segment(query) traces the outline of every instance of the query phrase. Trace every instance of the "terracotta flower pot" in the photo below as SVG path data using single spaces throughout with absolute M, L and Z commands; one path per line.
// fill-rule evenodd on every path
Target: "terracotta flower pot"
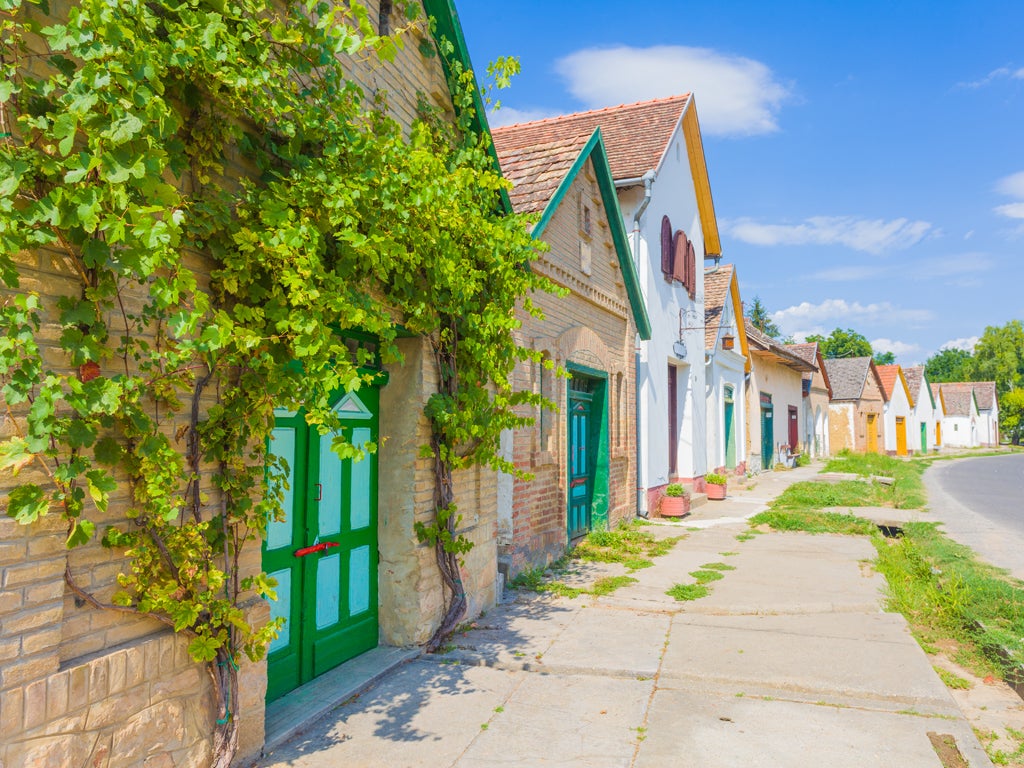
M 706 485 L 706 495 L 709 500 L 724 500 L 726 496 L 726 484 L 712 484 L 710 483 Z
M 661 516 L 666 517 L 680 517 L 684 515 L 688 512 L 688 499 L 684 496 L 662 496 L 659 509 Z

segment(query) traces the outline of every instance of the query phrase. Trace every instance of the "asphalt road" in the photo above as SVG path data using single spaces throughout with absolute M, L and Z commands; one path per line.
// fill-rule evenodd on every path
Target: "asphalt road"
M 984 560 L 1007 569 L 1017 578 L 1024 579 L 1024 454 L 1005 455 L 936 462 L 925 474 L 924 479 L 929 496 L 929 509 L 933 515 L 944 523 L 945 529 L 954 539 L 974 549 Z

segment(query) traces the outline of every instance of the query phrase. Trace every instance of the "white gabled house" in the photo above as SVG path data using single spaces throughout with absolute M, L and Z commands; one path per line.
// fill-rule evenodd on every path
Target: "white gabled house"
M 937 386 L 941 393 L 944 409 L 941 432 L 943 445 L 950 447 L 976 447 L 980 445 L 979 436 L 979 413 L 977 400 L 972 383 L 942 383 Z
M 885 398 L 883 409 L 883 418 L 884 452 L 890 455 L 905 456 L 916 451 L 916 446 L 909 440 L 914 402 L 913 397 L 901 367 L 897 364 L 876 366 L 881 380 Z
M 736 271 L 732 264 L 705 268 L 705 340 L 707 403 L 708 469 L 716 472 L 742 474 L 747 471 L 747 404 L 745 394 L 745 382 L 751 368 Z
M 922 454 L 939 449 L 937 427 L 941 419 L 941 409 L 935 398 L 922 365 L 902 368 L 908 388 L 912 396 L 913 408 L 908 434 L 908 438 Z
M 978 428 L 978 438 L 981 445 L 990 446 L 995 446 L 999 444 L 999 411 L 997 390 L 995 381 L 972 382 L 972 386 L 975 396 L 979 413 Z

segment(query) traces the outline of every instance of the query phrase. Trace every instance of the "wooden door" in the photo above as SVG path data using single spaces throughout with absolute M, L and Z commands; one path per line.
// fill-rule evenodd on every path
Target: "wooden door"
M 877 414 L 873 413 L 867 414 L 866 439 L 866 452 L 878 452 Z
M 896 455 L 903 456 L 907 455 L 907 430 L 905 417 L 896 417 L 895 423 L 896 435 Z
M 726 468 L 732 469 L 737 465 L 735 426 L 735 413 L 733 388 L 726 388 L 724 401 L 725 461 Z
M 277 601 L 271 603 L 271 617 L 285 619 L 284 629 L 268 649 L 268 702 L 378 644 L 377 525 L 377 456 L 367 452 L 361 460 L 341 459 L 330 447 L 335 434 L 321 435 L 315 426 L 306 425 L 304 412 L 277 411 L 270 445 L 271 454 L 283 457 L 288 465 L 288 487 L 284 492 L 284 519 L 270 522 L 263 548 L 263 569 L 278 581 Z M 342 423 L 341 433 L 356 447 L 377 443 L 379 391 L 370 387 L 342 396 L 334 407 Z
M 941 446 L 942 442 L 941 437 L 941 421 L 936 421 L 935 431 L 936 435 L 935 443 L 937 447 Z
M 795 453 L 799 450 L 798 409 L 794 406 L 788 406 L 788 436 L 790 452 Z
M 769 470 L 774 468 L 776 460 L 774 453 L 774 433 L 773 410 L 771 406 L 766 407 L 762 406 L 761 413 L 761 433 L 762 469 Z
M 567 533 L 570 541 L 586 534 L 590 530 L 596 460 L 596 450 L 594 434 L 593 393 L 592 381 L 575 373 L 569 383 L 568 406 L 568 453 L 567 458 L 568 472 Z
M 921 453 L 927 453 L 928 449 L 927 442 L 927 423 L 921 423 L 920 426 Z

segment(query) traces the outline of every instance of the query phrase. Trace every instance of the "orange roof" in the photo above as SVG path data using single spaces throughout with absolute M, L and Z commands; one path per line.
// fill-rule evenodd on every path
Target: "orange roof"
M 705 270 L 704 296 L 705 304 L 705 334 L 706 348 L 710 350 L 715 346 L 721 322 L 725 304 L 731 285 L 733 274 L 733 264 L 724 264 L 717 271 L 711 270 Z
M 899 378 L 899 364 L 890 364 L 888 365 L 881 365 L 877 366 L 878 373 L 880 378 L 885 396 L 887 400 L 891 399 L 894 389 L 896 383 Z
M 657 168 L 672 136 L 681 120 L 684 109 L 692 94 L 687 94 L 566 115 L 492 129 L 492 134 L 501 162 L 502 169 L 508 174 L 504 158 L 540 146 L 587 140 L 599 126 L 602 130 L 613 178 L 617 181 L 640 177 L 649 170 Z
M 517 130 L 523 126 L 511 126 L 500 143 L 496 138 L 495 145 L 503 175 L 514 185 L 509 194 L 515 211 L 519 213 L 531 213 L 543 211 L 576 160 L 592 134 L 568 134 L 544 143 L 527 144 L 517 147 Z

